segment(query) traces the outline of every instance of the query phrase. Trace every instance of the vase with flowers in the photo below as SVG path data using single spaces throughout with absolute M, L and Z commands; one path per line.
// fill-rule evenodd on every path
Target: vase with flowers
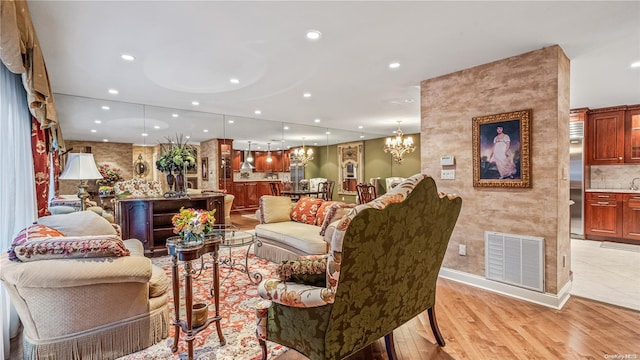
M 98 169 L 103 178 L 96 180 L 96 183 L 99 187 L 98 191 L 100 195 L 109 195 L 113 193 L 113 186 L 116 182 L 124 180 L 121 175 L 121 171 L 119 168 L 111 166 L 111 165 L 106 163 L 98 166 Z
M 173 231 L 174 233 L 179 235 L 181 239 L 180 245 L 185 247 L 203 245 L 205 236 L 213 232 L 215 228 L 215 209 L 208 211 L 200 209 L 187 208 L 181 208 L 179 212 L 172 217 Z
M 168 144 L 160 144 L 160 157 L 156 162 L 156 168 L 160 171 L 167 174 L 167 181 L 169 185 L 169 190 L 171 193 L 174 181 L 176 186 L 176 192 L 180 193 L 184 193 L 184 177 L 183 172 L 197 168 L 196 167 L 197 151 L 195 147 L 189 144 L 184 140 L 182 135 L 176 135 L 176 138 L 167 137 Z

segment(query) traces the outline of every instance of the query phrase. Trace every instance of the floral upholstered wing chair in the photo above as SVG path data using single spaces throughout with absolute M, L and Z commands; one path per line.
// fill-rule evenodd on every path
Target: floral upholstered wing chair
M 461 208 L 462 200 L 457 196 L 438 193 L 434 180 L 426 175 L 418 174 L 407 179 L 388 193 L 368 203 L 357 206 L 342 218 L 331 231 L 330 249 L 326 263 L 326 286 L 314 286 L 274 279 L 263 280 L 258 287 L 259 295 L 265 299 L 257 304 L 257 335 L 263 350 L 263 359 L 267 356 L 266 339 L 294 349 L 314 360 L 331 359 L 342 359 L 358 351 L 382 337 L 386 339 L 389 359 L 395 359 L 392 331 L 425 310 L 429 313 L 432 329 L 440 346 L 445 346 L 437 325 L 434 311 L 436 282 L 446 249 Z

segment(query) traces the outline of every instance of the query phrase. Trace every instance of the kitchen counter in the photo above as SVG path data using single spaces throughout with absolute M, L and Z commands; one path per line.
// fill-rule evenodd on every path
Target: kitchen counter
M 618 193 L 633 193 L 631 194 L 639 193 L 640 195 L 640 190 L 622 189 L 614 189 L 608 188 L 610 189 L 586 189 L 585 192 L 599 192 Z

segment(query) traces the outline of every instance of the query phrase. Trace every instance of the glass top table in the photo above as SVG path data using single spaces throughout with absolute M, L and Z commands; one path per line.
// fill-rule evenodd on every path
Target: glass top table
M 218 235 L 222 238 L 220 242 L 221 254 L 223 248 L 228 248 L 228 258 L 220 254 L 219 259 L 220 264 L 228 266 L 233 270 L 237 270 L 246 274 L 251 282 L 255 284 L 259 283 L 262 279 L 262 275 L 258 272 L 251 273 L 248 263 L 248 256 L 253 245 L 262 246 L 255 233 L 251 232 L 242 231 L 233 226 L 226 226 L 226 227 L 216 229 L 213 233 L 213 235 Z M 244 263 L 236 261 L 232 256 L 232 248 L 247 247 L 247 248 L 244 258 Z

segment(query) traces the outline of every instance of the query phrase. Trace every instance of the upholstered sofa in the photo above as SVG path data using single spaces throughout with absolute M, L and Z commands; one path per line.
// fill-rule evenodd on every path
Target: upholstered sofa
M 144 349 L 167 337 L 169 329 L 168 300 L 170 282 L 162 268 L 152 265 L 150 259 L 145 257 L 142 243 L 135 239 L 119 240 L 118 225 L 109 223 L 91 211 L 82 211 L 63 215 L 56 215 L 40 218 L 34 227 L 47 228 L 51 232 L 57 232 L 66 235 L 42 238 L 41 244 L 57 243 L 56 247 L 31 248 L 32 252 L 25 252 L 23 248 L 32 243 L 38 243 L 38 238 L 27 230 L 26 243 L 12 247 L 23 261 L 9 260 L 9 252 L 0 255 L 0 278 L 8 292 L 23 325 L 24 359 L 112 359 Z M 71 246 L 60 245 L 72 239 L 94 238 L 103 236 L 115 236 L 121 249 L 117 255 L 95 255 L 94 251 L 107 251 L 105 244 L 80 246 L 75 253 Z
M 320 198 L 303 197 L 295 203 L 289 197 L 264 195 L 260 198 L 259 209 L 256 213 L 256 218 L 261 222 L 254 228 L 258 241 L 258 246 L 253 247 L 256 256 L 275 262 L 295 259 L 300 256 L 315 255 L 322 255 L 328 252 L 328 243 L 325 239 L 327 229 L 329 224 L 341 218 L 347 210 L 356 205 L 335 201 L 326 201 Z
M 312 360 L 344 359 L 384 336 L 389 359 L 396 359 L 393 343 L 393 330 L 427 309 L 435 339 L 441 347 L 446 344 L 438 328 L 434 311 L 438 273 L 463 202 L 459 197 L 438 192 L 433 178 L 420 174 L 416 174 L 402 182 L 385 195 L 352 209 L 340 220 L 331 224 L 330 251 L 326 257 L 306 257 L 280 265 L 277 272 L 280 278 L 264 279 L 258 286 L 258 294 L 266 300 L 257 303 L 257 335 L 263 351 L 263 360 L 267 359 L 267 339 L 296 350 Z M 319 275 L 323 283 L 311 282 L 311 275 Z
M 118 182 L 114 186 L 114 192 L 117 198 L 126 197 L 134 198 L 153 197 L 162 197 L 163 193 L 162 188 L 159 182 L 154 180 L 149 180 L 142 178 L 136 178 Z

